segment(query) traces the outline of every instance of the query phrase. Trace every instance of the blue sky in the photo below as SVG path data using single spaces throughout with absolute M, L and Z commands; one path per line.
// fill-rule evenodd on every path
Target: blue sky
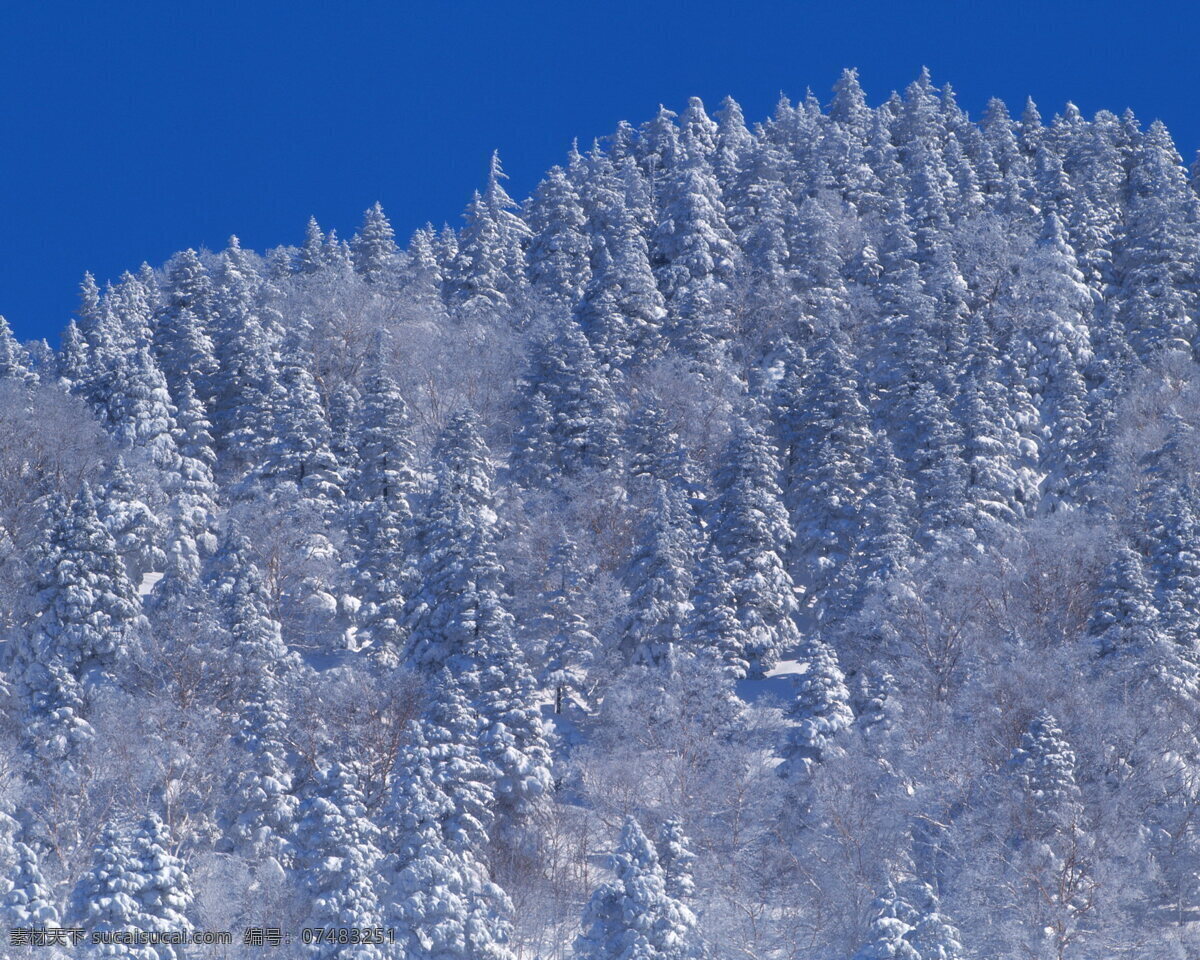
M 40 2 L 5 3 L 0 10 L 0 223 L 0 308 L 22 337 L 56 337 L 75 304 L 78 279 L 89 268 L 102 280 L 188 246 L 221 248 L 231 232 L 256 249 L 299 240 L 309 214 L 348 235 L 368 204 L 381 199 L 401 237 L 426 220 L 455 222 L 484 173 L 491 149 L 499 147 L 516 196 L 524 196 L 576 136 L 586 144 L 624 118 L 640 124 L 661 102 L 678 110 L 693 93 L 714 109 L 727 92 L 739 100 L 751 121 L 768 114 L 781 91 L 800 98 L 810 86 L 824 102 L 842 66 L 857 66 L 873 103 L 908 83 L 926 63 L 938 84 L 950 81 L 973 116 L 993 94 L 1018 107 L 1031 94 L 1048 120 L 1070 98 L 1084 110 L 1133 108 L 1142 120 L 1166 120 L 1189 163 L 1200 143 L 1200 60 L 1195 51 L 1200 12 L 1182 3 L 1067 3 L 838 0 L 834 2 L 520 2 L 353 0 L 344 4 L 267 0 L 185 2 Z

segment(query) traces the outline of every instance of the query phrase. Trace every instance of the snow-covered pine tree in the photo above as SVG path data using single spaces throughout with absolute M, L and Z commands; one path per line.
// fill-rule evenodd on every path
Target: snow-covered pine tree
M 862 532 L 863 499 L 867 496 L 870 471 L 869 452 L 873 436 L 867 411 L 860 398 L 848 356 L 833 334 L 818 337 L 810 349 L 807 378 L 795 370 L 784 375 L 776 401 L 784 464 L 783 480 L 784 500 L 796 535 L 788 553 L 789 569 L 804 591 L 806 608 L 819 620 L 827 592 L 851 557 Z
M 690 653 L 684 647 L 686 626 L 690 613 L 696 546 L 696 537 L 692 513 L 681 491 L 658 480 L 655 496 L 639 527 L 636 538 L 637 547 L 624 575 L 629 594 L 630 618 L 622 634 L 622 650 L 628 662 L 662 667 L 670 673 L 679 657 Z
M 404 606 L 408 633 L 406 659 L 424 673 L 435 675 L 445 667 L 458 676 L 482 721 L 481 754 L 493 768 L 500 831 L 513 830 L 545 804 L 550 788 L 550 754 L 536 699 L 536 683 L 519 650 L 495 545 L 497 537 L 492 465 L 471 413 L 454 416 L 439 442 L 437 476 L 417 530 L 417 581 L 420 585 Z
M 672 818 L 663 822 L 656 839 L 656 849 L 665 880 L 665 891 L 668 895 L 685 904 L 689 902 L 695 891 L 695 883 L 692 875 L 694 862 L 697 858 L 691 849 L 691 842 L 684 830 L 682 821 L 677 818 Z
M 369 283 L 378 285 L 392 282 L 398 265 L 399 254 L 394 241 L 394 231 L 380 203 L 377 202 L 364 212 L 363 222 L 356 237 L 351 241 L 354 270 Z
M 873 914 L 867 942 L 854 956 L 854 960 L 925 960 L 910 940 L 914 930 L 915 910 L 898 892 L 890 880 L 872 906 Z
M 148 347 L 142 346 L 124 353 L 113 365 L 114 373 L 109 383 L 104 402 L 106 424 L 120 445 L 146 456 L 153 465 L 164 472 L 164 485 L 170 488 L 176 483 L 180 460 L 175 440 L 175 409 L 164 377 Z
M 43 519 L 44 540 L 39 549 L 32 585 L 34 594 L 27 619 L 8 645 L 8 672 L 25 711 L 25 722 L 36 749 L 46 748 L 53 755 L 65 755 L 87 732 L 82 681 L 92 671 L 111 675 L 118 667 L 145 625 L 138 594 L 127 574 L 112 537 L 98 517 L 90 487 L 85 483 L 69 506 L 54 500 Z
M 394 833 L 394 853 L 388 858 L 391 878 L 389 901 L 384 908 L 388 927 L 394 927 L 401 956 L 418 960 L 512 960 L 516 957 L 508 944 L 511 934 L 511 903 L 502 889 L 492 882 L 473 850 L 454 850 L 444 838 L 443 823 L 453 815 L 454 805 L 435 781 L 429 758 L 419 741 L 411 743 L 399 763 L 394 795 L 389 803 L 388 820 Z
M 836 737 L 853 724 L 854 716 L 850 706 L 850 696 L 835 651 L 817 635 L 805 636 L 796 658 L 806 668 L 795 681 L 796 693 L 786 711 L 792 725 L 784 749 L 787 775 L 803 777 L 834 751 Z
M 170 852 L 172 844 L 167 827 L 157 815 L 151 814 L 136 825 L 114 824 L 105 828 L 96 846 L 90 869 L 78 882 L 73 892 L 69 916 L 88 932 L 188 932 L 192 928 L 189 918 L 193 897 L 190 879 L 182 861 Z M 105 944 L 83 947 L 85 957 L 122 957 L 128 960 L 182 960 L 186 954 L 179 946 L 167 943 L 143 944 Z
M 587 470 L 606 470 L 616 465 L 619 447 L 617 402 L 608 379 L 602 371 L 587 339 L 575 321 L 565 318 L 534 343 L 529 371 L 521 383 L 521 411 L 518 431 L 515 469 L 518 476 L 530 484 L 541 483 Z
M 36 846 L 18 840 L 13 846 L 14 868 L 12 875 L 6 878 L 9 883 L 9 888 L 0 901 L 0 916 L 5 927 L 59 927 L 60 918 L 55 895 L 43 875 L 39 854 Z
M 231 525 L 205 577 L 213 596 L 219 627 L 228 637 L 240 680 L 229 706 L 233 715 L 236 761 L 230 770 L 221 819 L 226 845 L 256 861 L 268 858 L 285 859 L 297 806 L 286 743 L 287 715 L 283 698 L 283 685 L 289 673 L 299 670 L 298 659 L 288 651 L 281 638 L 279 622 L 273 617 L 262 576 L 252 560 L 249 542 Z
M 555 713 L 561 714 L 572 699 L 588 704 L 588 671 L 599 652 L 599 641 L 579 608 L 584 580 L 583 572 L 579 568 L 579 550 L 574 540 L 565 537 L 556 547 L 550 559 L 544 587 L 538 594 L 534 615 L 522 627 L 523 642 L 533 645 L 538 652 L 534 661 L 542 664 L 537 678 L 543 688 L 553 692 Z
M 517 213 L 517 205 L 504 189 L 502 181 L 508 177 L 503 171 L 498 152 L 494 152 L 490 161 L 488 181 L 483 194 L 476 193 L 464 215 L 466 223 L 459 237 L 449 285 L 450 299 L 467 318 L 485 318 L 495 311 L 519 307 L 525 298 L 527 285 L 525 249 L 530 236 L 530 229 Z
M 781 558 L 794 538 L 778 484 L 779 466 L 775 450 L 760 427 L 751 421 L 754 412 L 739 418 L 716 480 L 719 493 L 713 505 L 713 543 L 722 556 L 733 593 L 734 610 L 743 631 L 744 654 L 752 674 L 760 675 L 774 666 L 782 651 L 793 649 L 800 639 L 793 619 L 797 608 L 794 584 Z
M 297 867 L 301 872 L 306 896 L 310 906 L 305 923 L 314 928 L 368 931 L 383 926 L 383 912 L 377 888 L 383 855 L 378 845 L 378 830 L 367 814 L 358 780 L 349 764 L 337 762 L 318 772 L 315 783 L 299 809 L 297 829 L 298 843 Z M 335 938 L 302 946 L 303 955 L 328 960 L 386 960 L 388 945 L 372 943 L 342 944 Z
M 1143 661 L 1154 658 L 1159 640 L 1158 627 L 1159 612 L 1155 605 L 1153 588 L 1146 576 L 1143 558 L 1128 545 L 1119 545 L 1098 585 L 1096 602 L 1089 621 L 1088 632 L 1096 646 L 1098 655 L 1103 658 L 1128 657 Z
M 528 274 L 533 288 L 543 299 L 569 313 L 580 300 L 591 275 L 590 244 L 586 231 L 587 218 L 574 184 L 562 167 L 555 166 L 550 170 L 529 201 L 526 213 L 532 234 L 527 252 Z
M 701 157 L 689 157 L 669 171 L 664 183 L 659 224 L 653 238 L 652 265 L 668 311 L 668 339 L 687 355 L 703 359 L 710 358 L 716 346 L 730 335 L 730 305 L 728 301 L 737 255 L 734 237 L 727 224 L 719 186 L 708 162 Z
M 340 469 L 330 447 L 331 434 L 326 414 L 310 368 L 311 358 L 297 334 L 292 332 L 284 342 L 279 369 L 279 386 L 287 400 L 277 410 L 275 426 L 275 451 L 265 470 L 267 476 L 275 482 L 286 481 L 295 484 L 303 496 L 331 507 L 342 499 L 343 493 L 340 483 Z
M 906 937 L 922 960 L 964 960 L 966 953 L 960 941 L 960 933 L 950 919 L 942 913 L 939 898 L 930 885 L 921 881 L 908 881 L 902 885 L 903 895 L 915 912 L 912 928 Z
M 449 670 L 444 670 L 435 678 L 428 706 L 420 725 L 413 732 L 414 743 L 418 742 L 429 762 L 433 781 L 446 795 L 451 804 L 442 820 L 442 829 L 445 841 L 452 850 L 480 853 L 486 849 L 495 817 L 494 773 L 481 756 L 478 740 L 482 731 L 482 724 L 478 714 L 468 701 L 460 683 Z
M 721 556 L 711 542 L 702 549 L 697 564 L 691 616 L 686 630 L 696 656 L 711 658 L 722 665 L 726 673 L 734 679 L 744 679 L 750 669 L 746 657 L 745 627 L 737 615 L 734 591 Z
M 358 614 L 359 645 L 371 644 L 378 652 L 394 657 L 402 641 L 405 578 L 410 560 L 407 547 L 412 534 L 412 511 L 410 503 L 417 490 L 416 455 L 408 409 L 399 388 L 381 364 L 373 369 L 365 381 L 355 429 L 357 466 L 349 490 L 350 509 L 354 511 L 350 521 L 357 587 L 362 605 Z
M 667 878 L 653 845 L 632 818 L 625 822 L 613 860 L 614 878 L 596 889 L 584 910 L 581 933 L 574 943 L 574 956 L 580 960 L 622 960 L 628 956 L 648 960 L 686 960 L 700 955 L 701 944 L 695 929 L 695 917 L 687 906 L 667 892 Z
M 164 570 L 166 559 L 162 546 L 162 525 L 153 511 L 144 501 L 132 474 L 126 466 L 123 458 L 118 457 L 111 467 L 97 507 L 98 516 L 112 538 L 118 553 L 124 562 L 126 573 L 131 583 L 140 584 L 145 573 Z
M 38 383 L 40 379 L 37 373 L 31 369 L 31 361 L 28 353 L 16 339 L 6 319 L 0 315 L 0 380 L 13 380 L 28 386 L 32 386 Z
M 581 201 L 588 219 L 586 228 L 590 243 L 591 277 L 576 308 L 576 317 L 589 338 L 601 363 L 619 369 L 635 360 L 645 362 L 659 353 L 666 310 L 652 271 L 648 246 L 635 210 L 631 208 L 622 177 L 634 177 L 636 169 L 631 158 L 617 168 L 609 158 L 597 153 L 589 159 L 589 174 L 581 189 Z

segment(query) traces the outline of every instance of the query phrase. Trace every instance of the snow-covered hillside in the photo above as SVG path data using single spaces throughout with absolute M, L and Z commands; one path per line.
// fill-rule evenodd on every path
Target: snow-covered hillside
M 59 347 L 19 343 L 0 319 L 0 585 L 4 638 L 0 764 L 0 925 L 237 932 L 224 957 L 260 956 L 241 930 L 280 926 L 301 956 L 363 960 L 753 960 L 1200 957 L 1200 538 L 1196 431 L 1200 423 L 1200 198 L 1164 126 L 1102 111 L 1089 120 L 1069 103 L 1048 123 L 1029 102 L 1015 121 L 998 100 L 974 121 L 927 74 L 874 108 L 848 70 L 825 108 L 810 96 L 751 126 L 731 99 L 711 118 L 699 99 L 571 151 L 519 205 L 495 156 L 459 228 L 420 226 L 403 247 L 379 204 L 346 241 L 310 222 L 301 246 L 183 252 L 99 286 L 90 275 Z M 355 928 L 359 943 L 303 944 L 303 929 Z M 160 945 L 137 960 L 209 956 Z

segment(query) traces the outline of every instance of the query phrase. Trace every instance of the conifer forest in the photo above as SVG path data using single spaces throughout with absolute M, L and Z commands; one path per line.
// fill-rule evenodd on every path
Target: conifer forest
M 274 249 L 185 250 L 109 279 L 86 276 L 59 345 L 20 341 L 0 318 L 0 923 L 4 958 L 178 960 L 1189 960 L 1200 958 L 1200 164 L 1190 172 L 1162 122 L 993 101 L 974 119 L 927 72 L 879 103 L 845 70 L 826 99 L 787 100 L 756 121 L 729 98 L 711 113 L 697 97 L 569 148 L 525 200 L 511 197 L 499 154 L 479 159 L 479 188 L 454 226 L 393 224 L 377 203 L 348 238 L 311 221 Z M 83 942 L 26 935 L 45 928 L 86 930 Z M 232 943 L 203 945 L 201 931 L 231 931 Z M 184 933 L 121 943 L 118 932 Z

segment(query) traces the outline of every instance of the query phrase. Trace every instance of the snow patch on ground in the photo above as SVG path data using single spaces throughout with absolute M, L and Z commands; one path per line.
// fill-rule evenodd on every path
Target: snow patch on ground
M 150 572 L 143 575 L 141 582 L 138 589 L 141 596 L 147 596 L 152 592 L 155 586 L 162 578 L 164 574 L 161 572 Z
M 807 665 L 795 660 L 781 660 L 761 678 L 750 678 L 738 681 L 736 685 L 738 696 L 747 703 L 758 703 L 774 700 L 785 704 L 795 697 L 795 679 L 806 671 Z
M 795 660 L 780 660 L 774 668 L 766 672 L 766 678 L 772 678 L 786 676 L 798 675 L 806 672 L 808 665 Z

